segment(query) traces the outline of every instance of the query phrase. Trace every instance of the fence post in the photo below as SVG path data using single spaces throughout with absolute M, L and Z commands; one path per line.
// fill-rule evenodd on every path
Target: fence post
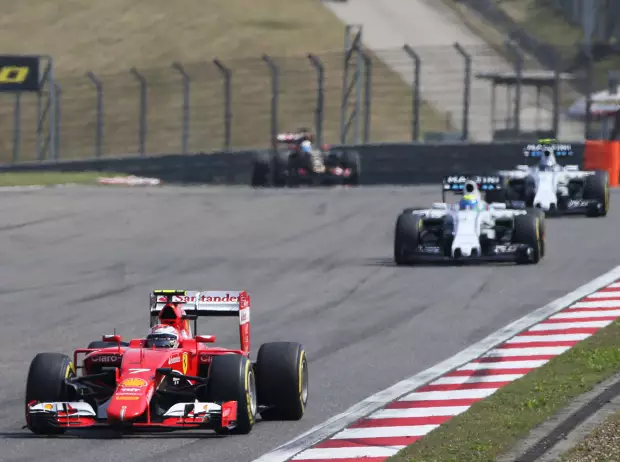
M 61 98 L 62 94 L 62 90 L 60 86 L 56 82 L 53 86 L 56 98 L 55 113 L 55 120 L 54 118 L 55 125 L 54 129 L 56 134 L 54 141 L 54 146 L 55 158 L 58 159 L 60 158 L 60 148 L 61 130 L 62 122 L 61 124 L 62 108 L 61 106 L 62 102 Z
M 190 76 L 185 70 L 182 64 L 178 62 L 174 62 L 171 66 L 181 74 L 183 82 L 183 108 L 182 131 L 182 140 L 181 138 L 182 153 L 187 154 L 188 150 L 190 123 Z
M 319 58 L 312 54 L 308 54 L 307 56 L 317 73 L 317 89 L 315 113 L 315 125 L 317 136 L 317 143 L 320 147 L 323 143 L 323 131 L 324 109 L 324 66 Z
M 412 83 L 412 141 L 417 141 L 419 137 L 420 127 L 420 123 L 419 119 L 420 115 L 420 76 L 421 60 L 419 56 L 411 46 L 404 44 L 403 49 L 413 61 L 414 65 L 414 69 Z
M 44 160 L 44 147 L 46 144 L 47 140 L 44 140 L 44 123 L 47 112 L 49 110 L 51 102 L 51 98 L 48 98 L 45 103 L 45 107 L 43 106 L 44 84 L 49 81 L 49 77 L 51 69 L 51 59 L 50 57 L 48 63 L 40 79 L 41 87 L 37 93 L 37 119 L 36 142 L 36 148 L 37 160 L 41 161 Z
M 275 149 L 277 139 L 278 127 L 279 90 L 279 69 L 275 62 L 267 54 L 263 54 L 262 59 L 267 65 L 271 74 L 272 84 L 271 120 L 271 137 L 272 145 Z
M 55 73 L 54 69 L 53 58 L 49 56 L 49 70 L 48 74 L 49 88 L 50 114 L 49 123 L 49 151 L 51 160 L 56 160 L 57 156 L 56 147 L 56 139 L 58 135 L 58 126 L 55 119 L 56 119 L 57 111 L 56 107 L 58 103 L 57 98 L 55 83 Z
M 17 162 L 19 158 L 21 143 L 21 131 L 22 109 L 22 97 L 21 93 L 15 93 L 15 105 L 13 108 L 13 163 Z
M 227 67 L 217 58 L 212 61 L 213 62 L 224 78 L 224 88 L 225 102 L 224 115 L 225 133 L 224 148 L 226 152 L 230 152 L 232 148 L 231 137 L 232 107 L 232 71 Z
M 514 113 L 514 129 L 517 134 L 521 132 L 520 127 L 521 98 L 522 90 L 522 80 L 524 64 L 524 57 L 520 49 L 513 43 L 509 40 L 505 40 L 505 47 L 513 53 L 516 58 L 514 65 L 515 65 L 516 77 L 516 89 Z
M 135 68 L 131 68 L 130 72 L 138 81 L 140 85 L 140 112 L 139 135 L 139 154 L 144 157 L 146 150 L 147 115 L 147 79 Z
M 371 118 L 371 103 L 372 81 L 372 61 L 370 56 L 365 52 L 361 50 L 361 54 L 364 65 L 364 76 L 365 80 L 364 87 L 364 120 L 363 143 L 368 143 L 370 134 Z
M 103 83 L 94 73 L 89 71 L 85 74 L 95 86 L 97 94 L 96 101 L 96 130 L 95 153 L 95 158 L 100 158 L 102 155 L 103 131 Z
M 469 134 L 469 116 L 470 112 L 471 90 L 472 62 L 472 57 L 464 48 L 464 47 L 457 42 L 454 42 L 454 47 L 460 55 L 464 58 L 465 64 L 463 96 L 462 130 L 462 141 L 467 141 Z

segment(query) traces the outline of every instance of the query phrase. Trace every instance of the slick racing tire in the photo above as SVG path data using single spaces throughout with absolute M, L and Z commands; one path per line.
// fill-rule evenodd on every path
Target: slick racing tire
M 361 169 L 361 162 L 359 153 L 357 151 L 353 151 L 345 150 L 342 156 L 342 168 L 351 168 L 351 173 L 350 177 L 344 180 L 343 184 L 348 185 L 359 185 L 360 181 Z
M 545 256 L 545 241 L 546 243 L 545 234 L 546 236 L 545 212 L 540 209 L 534 208 L 530 208 L 532 209 L 528 209 L 528 213 L 536 217 L 540 220 L 539 224 L 539 228 L 541 243 L 541 258 Z
M 419 216 L 411 213 L 406 210 L 398 217 L 395 228 L 394 247 L 394 260 L 397 265 L 403 265 L 413 263 L 407 259 L 404 251 L 406 245 L 417 245 L 419 241 L 419 230 L 418 226 L 419 222 Z
M 583 193 L 583 198 L 586 199 L 596 200 L 603 205 L 602 209 L 598 209 L 598 207 L 594 207 L 586 213 L 588 217 L 603 217 L 607 215 L 609 208 L 610 191 L 609 190 L 609 177 L 606 171 L 597 170 L 594 175 L 586 177 Z
M 258 400 L 260 405 L 267 408 L 260 413 L 263 420 L 300 420 L 304 415 L 308 397 L 308 363 L 305 350 L 301 344 L 292 342 L 270 342 L 262 345 L 258 352 L 256 365 Z
M 35 356 L 30 365 L 27 378 L 25 405 L 33 401 L 46 402 L 61 402 L 72 401 L 73 397 L 72 389 L 65 384 L 65 379 L 75 376 L 75 368 L 70 358 L 64 354 L 54 353 L 40 353 Z M 46 435 L 61 434 L 65 432 L 65 428 L 59 428 L 42 421 L 33 421 L 26 415 L 27 426 L 34 434 Z
M 214 357 L 209 370 L 209 381 L 206 401 L 219 403 L 229 401 L 237 401 L 237 426 L 230 433 L 235 434 L 249 434 L 256 420 L 257 408 L 257 396 L 255 372 L 251 362 L 247 357 L 237 354 L 227 354 Z M 229 433 L 228 429 L 216 429 L 217 433 L 224 434 Z
M 253 159 L 251 185 L 254 187 L 270 187 L 272 170 L 271 165 L 271 156 L 266 152 L 256 152 Z
M 533 254 L 530 258 L 526 256 L 518 257 L 517 264 L 538 264 L 543 255 L 542 245 L 541 221 L 540 217 L 536 215 L 528 213 L 528 214 L 515 216 L 513 238 L 513 244 L 525 244 L 529 246 L 533 249 Z

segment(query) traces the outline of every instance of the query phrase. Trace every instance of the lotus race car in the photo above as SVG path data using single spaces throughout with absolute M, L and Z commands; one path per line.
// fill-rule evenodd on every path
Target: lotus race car
M 57 353 L 39 353 L 32 361 L 28 373 L 26 391 L 26 427 L 36 434 L 61 434 L 68 429 L 110 427 L 122 432 L 144 430 L 209 429 L 221 434 L 246 434 L 250 432 L 259 413 L 264 420 L 300 420 L 304 414 L 308 396 L 308 365 L 305 351 L 299 343 L 287 342 L 265 343 L 260 348 L 255 362 L 250 359 L 250 296 L 245 292 L 232 291 L 222 292 L 212 291 L 158 290 L 151 294 L 150 316 L 152 329 L 147 337 L 122 342 L 119 335 L 104 335 L 102 342 L 92 342 L 89 347 L 75 350 L 73 358 Z M 205 316 L 233 316 L 239 319 L 240 350 L 211 346 L 216 340 L 215 335 L 195 335 L 197 318 Z
M 525 157 L 539 159 L 539 164 L 535 166 L 518 165 L 515 170 L 497 172 L 502 179 L 502 189 L 487 191 L 486 200 L 490 202 L 524 201 L 528 207 L 537 207 L 550 214 L 584 214 L 590 217 L 601 217 L 607 214 L 609 207 L 609 182 L 608 173 L 604 171 L 583 171 L 576 165 L 559 165 L 556 158 L 573 155 L 571 146 L 555 143 L 543 142 L 545 143 L 528 145 L 524 150 Z
M 252 179 L 252 186 L 261 187 L 272 185 L 280 187 L 284 186 L 313 185 L 331 185 L 335 184 L 350 185 L 355 185 L 359 184 L 361 170 L 359 153 L 351 150 L 334 149 L 327 146 L 317 149 L 313 144 L 313 135 L 306 128 L 292 133 L 282 133 L 277 136 L 277 145 L 273 152 L 258 152 L 254 159 Z
M 522 203 L 520 209 L 508 209 L 506 204 L 488 203 L 480 199 L 480 189 L 487 191 L 494 190 L 500 186 L 501 179 L 496 176 L 468 176 L 458 175 L 444 178 L 443 182 L 444 194 L 444 202 L 435 203 L 428 209 L 405 209 L 399 216 L 396 222 L 394 245 L 394 261 L 399 265 L 430 261 L 504 261 L 522 264 L 537 264 L 544 255 L 545 250 L 544 243 L 545 236 L 544 215 L 541 210 L 525 210 Z M 452 191 L 464 196 L 458 204 L 449 204 L 445 202 L 445 191 Z

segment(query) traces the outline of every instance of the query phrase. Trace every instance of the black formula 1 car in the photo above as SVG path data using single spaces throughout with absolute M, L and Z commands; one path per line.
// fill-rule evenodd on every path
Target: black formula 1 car
M 312 144 L 313 135 L 303 128 L 295 132 L 278 134 L 276 148 L 269 152 L 260 152 L 256 154 L 253 163 L 252 186 L 257 187 L 277 186 L 276 187 L 307 185 L 359 185 L 361 169 L 359 152 L 350 150 L 326 147 L 317 150 Z

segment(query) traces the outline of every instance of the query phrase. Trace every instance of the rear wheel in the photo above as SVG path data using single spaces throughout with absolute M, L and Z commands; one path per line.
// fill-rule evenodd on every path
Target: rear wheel
M 70 389 L 66 384 L 65 379 L 75 376 L 75 368 L 70 358 L 64 354 L 54 353 L 38 353 L 32 361 L 29 370 L 27 380 L 25 405 L 34 401 L 41 402 L 62 402 L 71 401 L 73 396 Z M 44 421 L 34 421 L 26 414 L 27 427 L 35 434 L 46 434 L 48 435 L 64 433 L 65 429 L 56 427 Z
M 253 366 L 247 357 L 236 354 L 227 354 L 214 357 L 209 370 L 209 382 L 207 396 L 207 401 L 219 403 L 229 401 L 237 401 L 237 426 L 229 433 L 238 434 L 246 434 L 250 432 L 255 422 L 257 410 L 257 402 L 256 381 Z M 217 429 L 217 433 L 228 433 L 228 429 Z
M 288 342 L 270 342 L 262 345 L 259 350 L 256 363 L 257 379 L 257 387 L 259 403 L 268 407 L 260 413 L 263 420 L 298 420 L 303 417 L 308 398 L 308 364 L 305 351 L 300 343 Z
M 270 184 L 270 177 L 272 172 L 271 165 L 271 158 L 268 152 L 256 152 L 253 161 L 253 166 L 251 183 L 253 187 L 268 187 Z
M 361 167 L 361 162 L 359 154 L 357 151 L 352 151 L 344 150 L 342 158 L 342 168 L 347 168 L 351 169 L 351 174 L 344 182 L 345 185 L 359 185 L 360 181 Z
M 396 224 L 394 242 L 394 260 L 397 265 L 403 265 L 411 262 L 407 259 L 406 250 L 409 248 L 417 246 L 419 242 L 419 216 L 405 211 L 398 218 Z
M 595 171 L 596 174 L 586 177 L 583 194 L 583 198 L 598 201 L 601 207 L 595 205 L 587 212 L 587 216 L 592 217 L 602 217 L 607 215 L 609 207 L 610 192 L 609 191 L 609 177 L 607 171 Z

